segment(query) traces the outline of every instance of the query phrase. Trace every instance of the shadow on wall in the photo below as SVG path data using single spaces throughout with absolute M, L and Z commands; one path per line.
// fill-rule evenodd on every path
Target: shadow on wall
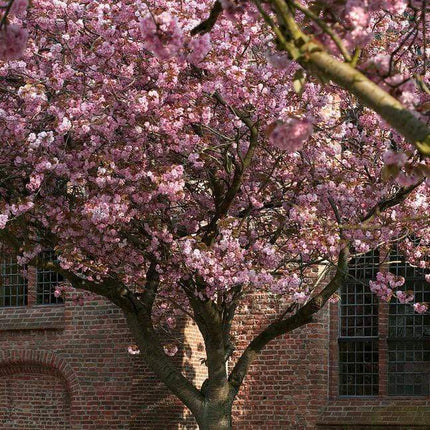
M 146 367 L 139 355 L 133 356 L 134 366 L 132 393 L 132 416 L 130 430 L 183 430 L 193 430 L 198 428 L 191 414 L 176 397 L 167 390 L 162 382 L 158 380 L 155 374 Z M 175 341 L 179 348 L 173 359 L 185 376 L 199 388 L 208 375 L 205 365 L 201 361 L 205 356 L 203 341 L 195 324 L 188 319 L 178 320 L 175 335 Z

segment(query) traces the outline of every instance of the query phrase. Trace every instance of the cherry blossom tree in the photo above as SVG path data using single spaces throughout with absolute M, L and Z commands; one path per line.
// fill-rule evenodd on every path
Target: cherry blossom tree
M 19 254 L 20 262 L 51 267 L 64 275 L 74 287 L 106 297 L 122 309 L 141 355 L 166 386 L 190 409 L 202 429 L 231 429 L 231 407 L 252 362 L 269 341 L 308 323 L 342 285 L 351 256 L 399 242 L 409 262 L 426 269 L 430 237 L 428 163 L 430 148 L 427 114 L 430 109 L 427 36 L 429 27 L 425 1 L 388 0 L 306 1 L 280 0 L 263 1 L 85 0 L 35 0 L 28 6 L 27 1 L 4 1 L 0 32 L 0 241 Z M 176 368 L 170 356 L 177 347 L 163 344 L 156 327 L 173 327 L 181 312 L 194 319 L 204 338 L 208 379 L 200 390 Z M 258 292 L 278 297 L 285 306 L 226 370 L 226 363 L 234 350 L 231 329 L 238 310 Z M 427 312 L 427 306 L 399 289 L 404 281 L 382 271 L 369 287 L 382 298 L 407 302 L 419 312 Z M 58 263 L 40 261 L 37 257 L 42 249 L 56 249 Z M 308 275 L 316 268 L 324 273 L 324 284 L 313 282 Z

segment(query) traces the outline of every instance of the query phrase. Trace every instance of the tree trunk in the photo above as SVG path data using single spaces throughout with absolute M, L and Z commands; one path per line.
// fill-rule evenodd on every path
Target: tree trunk
M 199 421 L 199 430 L 232 430 L 232 420 L 231 405 L 224 405 L 216 404 L 214 405 L 207 405 L 206 413 L 204 419 Z

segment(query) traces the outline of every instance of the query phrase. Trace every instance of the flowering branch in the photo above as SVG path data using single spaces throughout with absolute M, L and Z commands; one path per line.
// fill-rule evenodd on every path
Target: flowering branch
M 202 35 L 207 33 L 211 31 L 215 24 L 218 18 L 221 14 L 223 10 L 222 6 L 219 0 L 216 0 L 211 10 L 208 18 L 199 24 L 191 30 L 191 35 L 195 35 L 199 34 Z
M 269 342 L 277 337 L 292 331 L 297 328 L 312 322 L 314 314 L 318 312 L 335 292 L 340 288 L 347 275 L 348 265 L 349 250 L 346 245 L 340 252 L 336 273 L 332 279 L 322 291 L 303 306 L 292 316 L 284 320 L 274 322 L 268 326 L 256 337 L 252 340 L 243 353 L 236 364 L 231 373 L 229 379 L 233 392 L 237 393 L 250 366 L 260 352 Z
M 285 50 L 307 70 L 334 82 L 357 97 L 365 105 L 372 109 L 415 146 L 422 155 L 430 156 L 430 128 L 408 110 L 396 99 L 349 64 L 340 61 L 326 51 L 322 45 L 313 41 L 312 37 L 304 33 L 295 21 L 292 13 L 285 0 L 272 0 L 279 19 L 285 25 L 276 27 L 283 35 L 283 40 L 279 40 L 281 48 Z M 291 43 L 282 41 L 292 39 L 295 49 L 291 50 Z M 301 53 L 297 58 L 296 48 Z M 294 5 L 287 0 L 291 7 Z

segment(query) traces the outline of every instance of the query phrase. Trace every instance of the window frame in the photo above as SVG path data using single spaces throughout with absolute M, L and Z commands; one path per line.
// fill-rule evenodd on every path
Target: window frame
M 390 378 L 389 359 L 390 345 L 394 340 L 389 334 L 390 303 L 386 303 L 381 301 L 377 301 L 378 324 L 377 322 L 378 335 L 374 337 L 352 337 L 352 339 L 342 335 L 341 321 L 342 315 L 341 303 L 333 304 L 330 307 L 330 356 L 329 368 L 330 372 L 329 387 L 329 394 L 331 398 L 344 398 L 371 399 L 386 398 L 393 399 L 398 398 L 402 399 L 404 398 L 413 399 L 428 398 L 430 394 L 430 389 L 421 394 L 417 393 L 410 394 L 389 392 L 389 382 Z M 341 359 L 340 344 L 347 341 L 354 342 L 354 341 L 372 340 L 377 343 L 378 347 L 378 389 L 376 394 L 342 394 L 341 386 L 342 380 L 342 364 Z M 424 371 L 420 373 L 426 375 L 430 385 L 430 372 L 426 373 L 427 365 L 430 369 L 430 361 L 422 360 Z M 383 267 L 391 271 L 387 263 L 380 257 L 378 271 Z M 425 271 L 419 281 L 427 282 L 422 278 L 424 278 Z M 408 280 L 405 281 L 405 289 L 408 289 Z M 425 291 L 430 295 L 430 288 Z M 423 340 L 430 343 L 430 338 Z M 339 290 L 339 296 L 343 292 Z
M 15 266 L 20 267 L 16 261 L 16 257 L 11 252 L 2 252 L 0 259 L 0 309 L 17 308 L 26 308 L 34 306 L 60 306 L 64 305 L 64 300 L 60 297 L 58 298 L 54 296 L 55 286 L 64 281 L 60 275 L 53 271 L 40 269 L 33 266 L 24 266 L 23 268 L 27 273 L 27 277 L 21 277 L 24 282 L 25 291 L 24 298 L 21 300 L 22 304 L 12 305 L 5 305 L 6 289 L 7 285 L 3 285 L 4 281 L 3 278 L 8 275 L 4 273 L 4 262 L 8 262 L 13 261 Z M 44 254 L 48 254 L 48 259 L 52 259 L 53 251 L 43 251 L 40 256 L 46 260 Z M 19 275 L 14 273 L 9 276 L 19 277 Z M 55 282 L 50 281 L 55 277 Z M 46 292 L 50 289 L 50 293 Z M 39 281 L 44 279 L 44 282 Z
M 15 257 L 6 254 L 0 261 L 0 308 L 15 308 L 28 306 L 29 296 L 29 287 L 28 279 L 19 273 L 21 270 L 26 272 L 27 268 L 26 266 L 20 268 Z M 13 297 L 15 300 L 16 304 L 6 304 L 6 300 L 12 301 Z M 9 289 L 9 294 L 6 293 L 6 289 Z M 8 277 L 10 282 L 5 282 Z M 15 294 L 11 293 L 14 289 Z M 11 277 L 14 281 L 10 281 Z

